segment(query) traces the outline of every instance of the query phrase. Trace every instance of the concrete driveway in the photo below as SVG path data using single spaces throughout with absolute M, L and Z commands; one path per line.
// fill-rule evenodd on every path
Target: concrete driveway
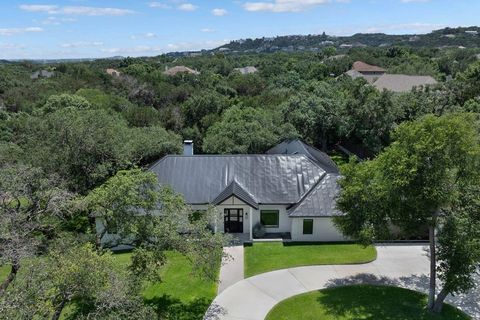
M 225 289 L 216 297 L 205 316 L 206 320 L 263 320 L 270 310 L 279 302 L 290 297 L 303 293 L 335 286 L 364 283 L 393 285 L 423 292 L 427 292 L 428 286 L 429 261 L 426 247 L 419 245 L 378 245 L 377 249 L 378 255 L 374 262 L 356 265 L 333 265 L 300 267 L 275 271 L 262 274 L 242 280 Z M 475 319 L 480 319 L 480 290 L 476 289 L 469 295 L 446 298 L 448 302 L 455 305 L 469 314 Z

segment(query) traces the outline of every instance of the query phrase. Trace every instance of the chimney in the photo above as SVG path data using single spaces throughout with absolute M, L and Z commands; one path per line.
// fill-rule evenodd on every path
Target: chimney
M 186 156 L 192 156 L 194 155 L 193 146 L 193 140 L 184 140 L 183 151 L 183 155 Z

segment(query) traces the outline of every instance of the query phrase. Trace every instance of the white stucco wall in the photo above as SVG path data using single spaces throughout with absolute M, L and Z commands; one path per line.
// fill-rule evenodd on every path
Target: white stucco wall
M 343 235 L 335 226 L 331 217 L 313 218 L 307 218 L 291 218 L 292 222 L 292 227 L 291 236 L 293 241 L 321 241 L 325 242 L 340 241 L 349 241 Z M 303 235 L 303 219 L 313 219 L 313 234 L 309 235 Z

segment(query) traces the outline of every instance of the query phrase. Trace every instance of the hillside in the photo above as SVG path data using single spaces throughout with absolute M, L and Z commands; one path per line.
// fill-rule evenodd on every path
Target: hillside
M 325 47 L 333 46 L 339 49 L 346 49 L 354 47 L 383 47 L 396 46 L 421 47 L 457 47 L 476 48 L 480 47 L 480 27 L 462 27 L 460 28 L 446 28 L 434 31 L 428 34 L 412 35 L 389 35 L 382 33 L 358 33 L 351 36 L 331 36 L 324 33 L 320 35 L 298 35 L 280 36 L 272 38 L 243 39 L 233 41 L 214 50 L 222 52 L 269 52 L 284 51 L 288 52 L 295 51 L 318 51 Z

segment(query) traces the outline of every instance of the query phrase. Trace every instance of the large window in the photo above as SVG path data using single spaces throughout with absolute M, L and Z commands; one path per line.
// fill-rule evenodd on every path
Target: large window
M 303 222 L 303 234 L 308 235 L 314 234 L 313 233 L 313 219 L 304 219 Z
M 266 227 L 269 228 L 278 228 L 279 226 L 279 211 L 277 210 L 261 210 L 260 215 L 261 224 Z

